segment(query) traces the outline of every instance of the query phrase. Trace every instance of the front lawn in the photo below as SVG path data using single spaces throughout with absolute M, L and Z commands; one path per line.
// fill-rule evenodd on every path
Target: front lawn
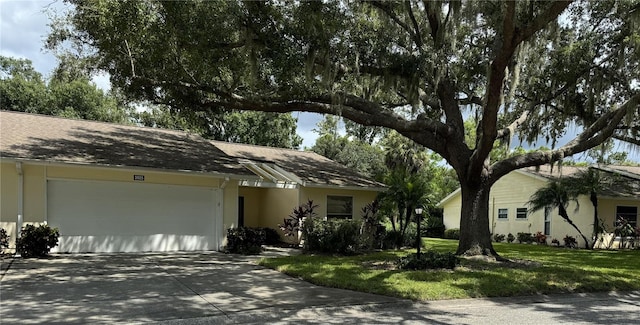
M 529 261 L 525 263 L 509 263 L 505 264 L 478 260 L 463 259 L 461 265 L 454 270 L 422 271 L 397 271 L 394 266 L 395 260 L 416 250 L 389 251 L 357 256 L 300 255 L 296 256 L 262 259 L 259 264 L 320 285 L 355 290 L 417 300 L 427 300 L 526 295 L 571 292 L 585 292 L 619 290 L 640 290 L 640 250 L 630 251 L 593 251 L 520 244 L 493 243 L 495 248 L 504 258 Z M 424 239 L 427 248 L 443 252 L 456 250 L 457 240 Z

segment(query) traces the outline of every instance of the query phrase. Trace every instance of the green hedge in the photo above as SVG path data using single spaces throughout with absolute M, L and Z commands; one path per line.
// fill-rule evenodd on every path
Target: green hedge
M 444 233 L 444 238 L 447 239 L 452 239 L 459 240 L 460 236 L 460 230 L 457 228 L 454 228 L 450 229 L 446 229 Z
M 441 268 L 453 269 L 459 263 L 459 259 L 455 254 L 448 252 L 443 253 L 430 250 L 423 253 L 418 258 L 417 254 L 411 254 L 401 258 L 398 260 L 397 265 L 399 269 L 409 270 L 443 269 Z
M 264 230 L 260 229 L 245 227 L 240 227 L 236 228 L 231 228 L 227 230 L 227 241 L 226 252 L 230 253 L 248 255 L 256 255 L 261 253 L 262 249 L 261 245 L 265 242 L 266 236 Z
M 321 220 L 317 218 L 306 218 L 303 224 L 302 231 L 304 241 L 303 248 L 306 251 L 342 254 L 353 254 L 359 251 L 360 222 L 353 220 Z

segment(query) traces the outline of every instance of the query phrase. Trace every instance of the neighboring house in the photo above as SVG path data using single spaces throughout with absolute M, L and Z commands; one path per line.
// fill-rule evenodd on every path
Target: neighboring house
M 567 235 L 575 237 L 580 247 L 584 247 L 584 241 L 572 226 L 559 216 L 557 209 L 547 209 L 531 212 L 527 204 L 532 194 L 540 188 L 545 186 L 550 179 L 574 175 L 581 170 L 588 168 L 594 168 L 606 175 L 615 175 L 615 185 L 605 189 L 598 194 L 598 210 L 599 218 L 603 221 L 606 231 L 613 232 L 617 217 L 625 217 L 634 227 L 638 225 L 638 213 L 640 209 L 640 167 L 618 166 L 597 166 L 585 167 L 565 166 L 552 168 L 547 165 L 513 171 L 496 182 L 491 189 L 489 205 L 490 230 L 492 234 L 512 234 L 516 236 L 518 232 L 532 233 L 541 232 L 548 236 L 548 243 L 553 239 L 558 239 L 562 244 L 562 239 Z M 588 196 L 583 195 L 578 198 L 578 204 L 572 201 L 567 208 L 569 216 L 587 238 L 592 239 L 594 208 Z M 438 205 L 444 209 L 444 222 L 446 229 L 459 228 L 460 223 L 461 203 L 460 188 L 442 200 Z
M 14 112 L 0 111 L 0 227 L 7 229 L 13 242 L 19 225 L 46 223 L 60 230 L 60 244 L 54 251 L 65 252 L 118 252 L 196 250 L 219 250 L 224 245 L 227 229 L 239 225 L 276 228 L 298 206 L 310 199 L 319 206 L 316 212 L 323 217 L 360 218 L 360 208 L 375 199 L 384 186 L 315 153 L 276 148 L 211 141 L 184 132 L 104 123 Z

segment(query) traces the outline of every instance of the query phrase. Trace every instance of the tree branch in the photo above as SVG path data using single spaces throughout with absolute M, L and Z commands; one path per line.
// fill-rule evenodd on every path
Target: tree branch
M 556 20 L 559 15 L 574 1 L 572 0 L 558 0 L 553 2 L 550 6 L 544 13 L 537 16 L 517 34 L 515 41 L 516 45 L 530 38 L 534 34 L 548 25 L 551 21 Z
M 440 15 L 440 9 L 439 5 L 436 9 L 437 2 L 429 1 L 423 1 L 424 6 L 427 12 L 427 16 L 429 23 L 431 31 L 431 35 L 433 40 L 436 47 L 439 46 L 439 42 L 440 40 L 439 36 L 441 26 Z
M 472 155 L 468 172 L 471 175 L 479 175 L 482 168 L 493 147 L 497 134 L 497 116 L 498 110 L 502 102 L 502 92 L 504 79 L 506 74 L 505 70 L 514 52 L 517 45 L 513 41 L 515 30 L 515 1 L 508 1 L 505 13 L 501 38 L 502 46 L 492 62 L 490 67 L 488 84 L 485 97 L 486 101 L 482 114 L 482 119 L 477 129 L 477 142 L 476 147 Z
M 608 112 L 604 114 L 574 139 L 565 145 L 555 150 L 542 152 L 538 151 L 512 157 L 503 160 L 496 163 L 492 166 L 492 172 L 490 178 L 490 183 L 492 184 L 503 176 L 514 170 L 526 167 L 536 166 L 557 161 L 569 156 L 585 151 L 603 143 L 603 142 L 612 137 L 614 132 L 618 127 L 618 125 L 627 114 L 632 114 L 640 108 L 640 93 L 633 96 L 617 109 Z
M 393 21 L 410 35 L 410 36 L 418 47 L 422 43 L 421 39 L 417 37 L 419 36 L 411 29 L 411 27 L 401 20 L 389 6 L 387 3 L 380 1 L 367 2 L 367 3 L 377 8 L 387 15 Z
M 487 88 L 485 97 L 486 103 L 483 110 L 481 122 L 478 129 L 478 143 L 471 158 L 468 172 L 472 175 L 478 175 L 493 147 L 497 134 L 497 113 L 502 101 L 502 94 L 503 82 L 506 74 L 505 69 L 509 63 L 518 45 L 522 42 L 527 40 L 540 30 L 558 17 L 572 1 L 559 0 L 552 3 L 548 9 L 543 13 L 534 18 L 531 23 L 526 26 L 522 29 L 517 28 L 515 24 L 515 1 L 509 1 L 506 8 L 502 34 L 502 44 L 494 59 L 491 63 Z
M 617 139 L 621 141 L 625 142 L 638 146 L 640 146 L 640 139 L 638 138 L 633 138 L 629 136 L 625 135 L 613 135 L 613 138 Z
M 504 137 L 513 135 L 516 129 L 525 122 L 530 112 L 528 111 L 524 111 L 518 119 L 517 119 L 508 126 L 502 129 L 497 132 L 497 137 L 495 138 L 499 139 Z
M 420 30 L 419 26 L 414 16 L 410 1 L 405 1 L 405 6 L 413 26 L 414 30 L 414 41 L 419 50 L 422 48 L 423 44 L 422 36 Z
M 448 137 L 448 127 L 441 122 L 431 119 L 420 119 L 409 121 L 399 115 L 385 109 L 376 104 L 355 96 L 347 95 L 338 96 L 326 95 L 304 99 L 269 98 L 255 99 L 248 99 L 237 95 L 229 94 L 220 100 L 213 100 L 204 105 L 213 107 L 220 106 L 233 109 L 284 113 L 298 111 L 321 113 L 342 116 L 362 125 L 387 127 L 395 130 L 421 144 L 428 147 L 442 155 L 448 155 L 445 150 L 444 140 Z

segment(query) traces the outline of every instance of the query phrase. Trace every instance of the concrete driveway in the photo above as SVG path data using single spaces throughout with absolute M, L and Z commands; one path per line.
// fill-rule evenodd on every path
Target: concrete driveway
M 0 283 L 0 315 L 2 324 L 49 323 L 137 323 L 201 319 L 207 323 L 236 323 L 276 321 L 289 314 L 315 307 L 361 306 L 366 309 L 389 304 L 406 304 L 410 302 L 382 296 L 316 286 L 255 264 L 256 257 L 248 257 L 211 252 L 188 253 L 100 254 L 56 254 L 46 259 L 14 259 L 10 264 Z
M 640 324 L 640 292 L 580 294 L 482 299 L 467 299 L 419 303 L 387 297 L 337 289 L 319 287 L 255 265 L 256 258 L 208 252 L 204 253 L 55 255 L 47 259 L 26 259 L 5 260 L 0 287 L 0 324 L 58 323 L 71 324 L 119 323 L 202 324 L 227 324 L 231 323 L 278 324 L 300 323 L 321 324 L 497 324 L 529 323 L 542 324 Z

